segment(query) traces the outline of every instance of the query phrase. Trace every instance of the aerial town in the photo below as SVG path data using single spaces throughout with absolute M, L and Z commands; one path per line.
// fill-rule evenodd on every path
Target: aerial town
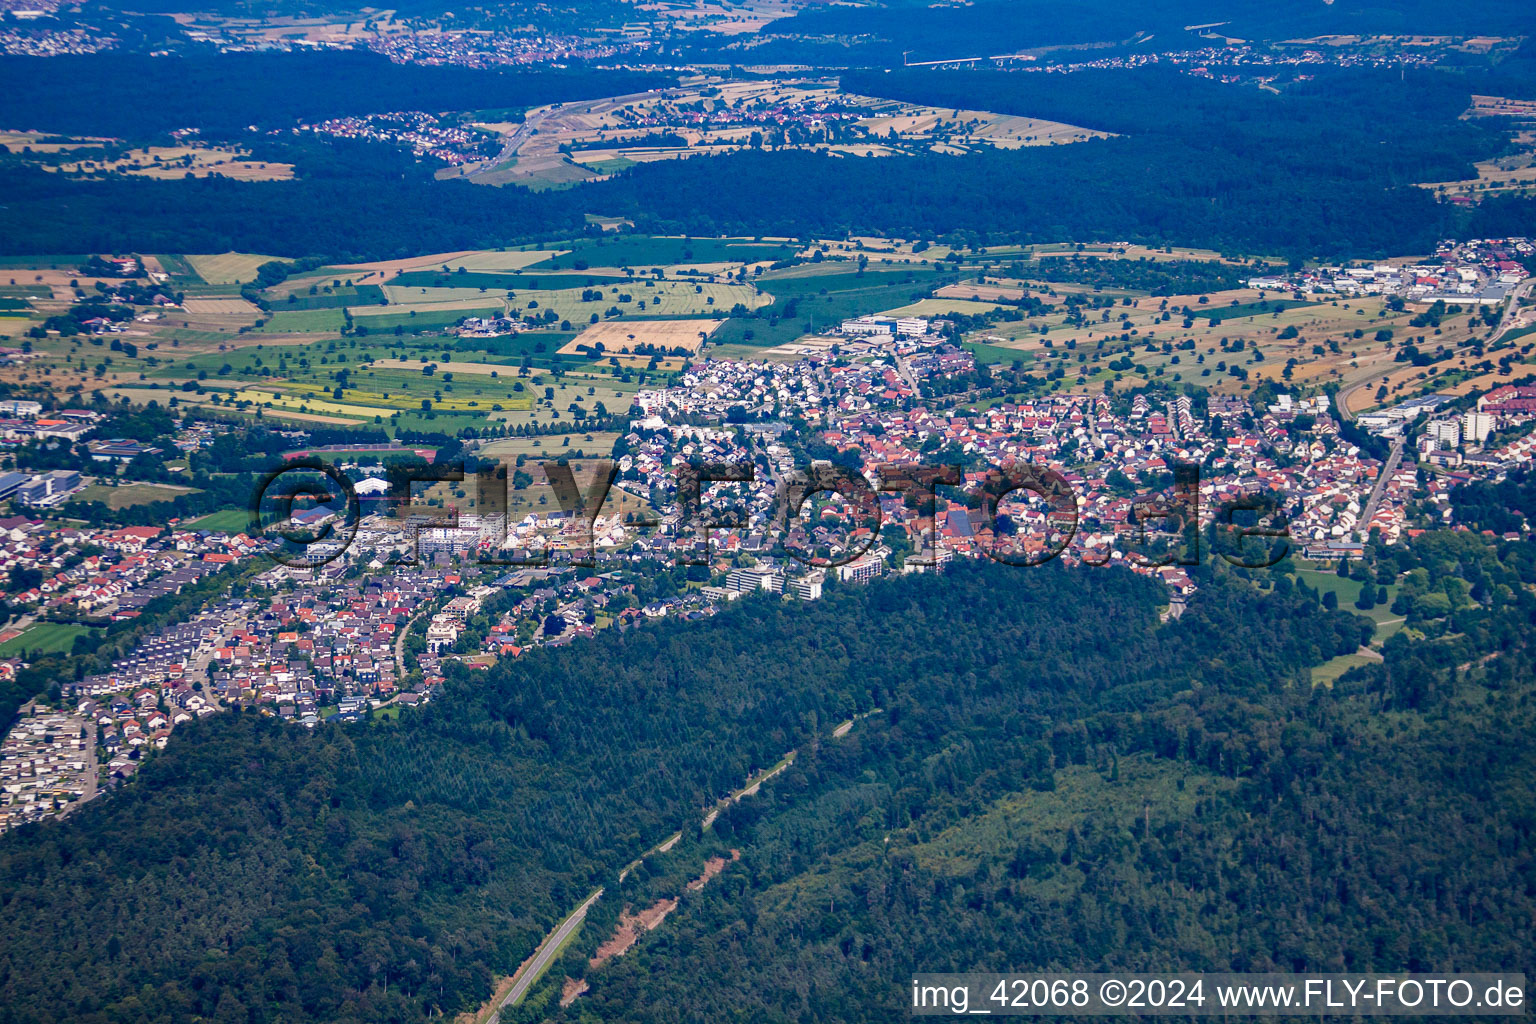
M 1251 2 L 1239 0 L 508 0 L 361 7 L 323 0 L 0 0 L 0 1024 L 880 1023 L 910 1016 L 1270 1009 L 1282 1014 L 1519 1013 L 1536 969 L 1536 355 L 1536 29 L 1531 0 Z
M 430 505 L 388 503 L 384 458 L 433 456 L 432 447 L 312 445 L 302 425 L 282 431 L 295 456 L 322 456 L 356 481 L 355 538 L 316 546 L 327 557 L 311 565 L 273 562 L 267 522 L 214 529 L 175 519 L 160 525 L 96 526 L 57 515 L 86 488 L 163 456 L 160 448 L 111 434 L 114 414 L 14 399 L 0 406 L 5 445 L 76 444 L 83 460 L 66 468 L 0 475 L 12 514 L 0 522 L 4 567 L 12 581 L 4 643 L 22 644 L 0 667 L 8 675 L 27 665 L 26 632 L 34 622 L 123 625 L 203 586 L 218 597 L 160 621 L 105 670 L 60 681 L 55 693 L 28 706 L 4 743 L 0 825 L 59 814 L 130 777 L 184 722 L 241 708 L 304 726 L 369 719 L 434 699 L 449 661 L 479 670 L 538 647 L 580 642 L 599 630 L 643 628 L 653 620 L 703 618 L 740 599 L 817 601 L 828 587 L 860 584 L 886 574 L 937 571 L 957 556 L 1120 565 L 1165 583 L 1174 615 L 1198 586 L 1172 545 L 1191 520 L 1205 533 L 1232 506 L 1270 495 L 1291 556 L 1329 567 L 1434 527 L 1455 528 L 1449 492 L 1469 479 L 1493 479 L 1536 458 L 1536 384 L 1503 385 L 1463 398 L 1429 392 L 1344 419 L 1326 391 L 1269 388 L 1262 399 L 1151 388 L 1132 394 L 1052 394 L 967 407 L 950 397 L 977 375 L 976 359 L 944 318 L 869 314 L 849 318 L 768 361 L 702 355 L 635 394 L 612 448 L 571 461 L 613 481 L 593 506 L 551 505 L 493 515 L 468 494 L 447 522 Z M 1481 301 L 1516 285 L 1526 241 L 1448 246 L 1430 262 L 1319 270 L 1248 283 L 1257 289 L 1384 293 L 1416 303 Z M 854 465 L 880 484 L 877 521 L 848 494 L 824 489 L 787 508 L 783 490 L 812 466 Z M 977 505 L 994 466 L 1050 466 L 1071 489 L 1070 509 L 1014 494 Z M 885 477 L 899 464 L 955 465 L 958 476 L 922 502 Z M 187 411 L 174 424 L 178 453 L 206 450 L 240 428 Z M 751 480 L 703 483 L 689 503 L 679 468 L 698 464 L 751 467 Z M 287 526 L 339 524 L 349 511 L 322 504 L 290 512 Z M 515 470 L 550 483 L 537 454 Z M 697 566 L 681 590 L 666 570 L 681 563 Z M 1197 487 L 1176 483 L 1178 466 L 1198 466 Z

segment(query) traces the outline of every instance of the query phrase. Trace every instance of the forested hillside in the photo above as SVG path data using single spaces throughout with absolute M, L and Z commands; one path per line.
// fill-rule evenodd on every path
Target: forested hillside
M 22 828 L 0 839 L 0 1021 L 405 1021 L 464 1009 L 487 997 L 492 979 L 528 954 L 545 928 L 624 864 L 790 748 L 831 750 L 830 729 L 853 714 L 881 708 L 839 772 L 856 782 L 847 830 L 866 817 L 884 827 L 929 833 L 1009 792 L 1052 786 L 1056 770 L 1107 749 L 1092 715 L 1126 716 L 1185 703 L 1191 691 L 1230 703 L 1229 720 L 1208 720 L 1188 741 L 1212 772 L 1251 774 L 1277 737 L 1247 733 L 1242 708 L 1286 703 L 1314 664 L 1360 643 L 1363 619 L 1324 610 L 1311 594 L 1259 592 L 1213 580 L 1180 621 L 1159 626 L 1160 585 L 1117 570 L 1018 569 L 962 564 L 949 573 L 836 590 L 816 604 L 748 600 L 706 622 L 615 633 L 452 680 L 444 699 L 393 724 L 301 730 L 255 715 L 223 715 L 189 726 L 122 791 L 60 822 Z M 823 816 L 828 785 L 816 779 L 771 787 L 773 805 Z M 793 870 L 825 840 L 794 838 L 805 850 L 770 871 Z M 1162 735 L 1173 756 L 1180 744 L 1150 717 L 1134 736 Z M 726 827 L 751 836 L 750 819 Z
M 1458 119 L 1478 81 L 1444 72 L 1324 71 L 1274 92 L 1151 69 L 1049 75 L 991 72 L 850 73 L 842 81 L 852 91 L 922 103 L 1050 118 L 1116 133 L 1114 138 L 1061 146 L 878 158 L 764 150 L 639 165 L 611 179 L 543 193 L 432 180 L 430 168 L 380 145 L 296 143 L 286 137 L 238 135 L 264 159 L 294 162 L 298 181 L 69 179 L 0 155 L 0 254 L 101 251 L 252 252 L 358 260 L 500 245 L 579 231 L 587 214 L 629 217 L 640 229 L 668 233 L 835 237 L 862 234 L 985 242 L 1123 239 L 1198 246 L 1245 254 L 1356 259 L 1429 251 L 1444 237 L 1492 237 L 1536 231 L 1536 199 L 1491 200 L 1469 213 L 1440 202 L 1414 183 L 1472 177 L 1475 163 L 1506 151 L 1508 130 Z M 391 69 L 368 94 L 369 65 L 353 57 L 354 66 L 326 71 L 346 86 L 324 104 L 359 110 L 419 104 L 529 102 L 563 88 L 578 96 L 652 81 L 635 75 L 425 76 L 444 69 Z M 260 104 L 247 79 L 212 61 L 198 72 L 241 125 Z M 280 121 L 319 110 L 285 71 L 268 118 Z M 196 119 L 202 101 L 184 96 L 171 106 L 177 118 Z M 0 60 L 0 79 L 26 84 L 25 66 Z M 111 119 L 117 114 L 75 114 L 77 118 Z
M 401 110 L 449 111 L 522 109 L 547 103 L 621 94 L 673 84 L 675 75 L 581 70 L 520 70 L 514 73 L 458 67 L 398 64 L 366 51 L 298 52 L 162 57 L 111 53 L 86 56 L 0 57 L 0 122 L 10 127 L 141 139 L 191 126 L 215 137 L 244 137 L 250 129 L 288 128 L 296 123 Z M 123 88 L 131 81 L 135 102 L 123 102 Z
M 1077 970 L 1346 971 L 1532 970 L 1536 885 L 1533 859 L 1536 697 L 1532 547 L 1439 532 L 1379 563 L 1407 573 L 1397 611 L 1409 624 L 1385 645 L 1385 661 L 1354 670 L 1331 688 L 1276 684 L 1276 677 L 1237 672 L 1223 683 L 1147 687 L 1128 701 L 1108 693 L 1078 719 L 1004 715 L 929 754 L 891 742 L 912 720 L 871 721 L 798 763 L 788 778 L 629 884 L 620 899 L 639 906 L 679 892 L 709 854 L 741 853 L 720 879 L 684 899 L 663 927 L 624 956 L 588 973 L 589 945 L 577 945 L 553 974 L 586 975 L 592 990 L 565 1014 L 540 1001 L 523 1018 L 649 1021 L 732 1019 L 729 1007 L 755 1007 L 754 1021 L 888 1021 L 903 1013 L 913 971 Z M 1229 627 L 1241 635 L 1256 607 L 1235 612 Z
M 1111 5 L 1083 5 L 1064 0 L 1018 3 L 997 0 L 938 6 L 918 0 L 890 0 L 877 4 L 808 5 L 795 16 L 772 22 L 753 53 L 756 63 L 806 63 L 848 67 L 899 66 L 908 54 L 912 60 L 952 59 L 1042 49 L 1066 60 L 1082 57 L 1072 46 L 1093 43 L 1093 57 L 1195 49 L 1210 43 L 1195 26 L 1221 25 L 1230 36 L 1255 41 L 1276 41 L 1330 34 L 1439 34 L 1460 36 L 1527 33 L 1530 21 L 1529 8 L 1519 0 L 1482 0 L 1453 6 L 1428 0 L 1397 0 L 1389 6 L 1368 0 L 1336 0 L 1332 3 L 1260 5 L 1212 0 L 1175 0 L 1171 2 L 1122 2 Z M 695 59 L 737 59 L 732 44 L 705 39 L 694 42 Z

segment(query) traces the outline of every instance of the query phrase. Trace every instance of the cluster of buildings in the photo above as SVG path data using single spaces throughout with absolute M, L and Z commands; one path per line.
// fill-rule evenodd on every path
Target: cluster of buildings
M 858 98 L 838 93 L 827 93 L 770 101 L 765 99 L 725 101 L 705 99 L 691 104 L 656 103 L 634 110 L 618 110 L 613 113 L 630 128 L 716 130 L 755 127 L 778 129 L 798 129 L 810 135 L 838 125 L 849 125 L 871 115 L 882 103 L 863 109 L 854 109 L 853 105 Z
M 117 37 L 86 28 L 40 28 L 0 26 L 0 55 L 42 57 L 92 54 L 115 48 L 121 43 Z M 28 16 L 41 17 L 43 13 L 24 10 L 9 12 L 20 20 L 31 20 Z
M 186 622 L 167 624 L 143 638 L 129 655 L 115 661 L 108 672 L 90 675 L 66 688 L 72 695 L 101 702 L 119 698 L 167 713 L 168 721 L 155 724 L 167 734 L 179 724 L 233 705 L 253 707 L 312 727 L 324 716 L 346 720 L 389 702 L 416 703 L 440 677 L 433 677 L 438 663 L 434 650 L 411 661 L 423 676 L 407 688 L 402 639 L 409 623 L 424 615 L 461 580 L 457 574 L 402 567 L 365 577 L 348 577 L 330 567 L 317 570 L 277 566 L 258 577 L 252 595 L 218 601 Z M 188 716 L 176 716 L 174 708 L 186 709 Z M 155 730 L 145 740 L 156 742 Z
M 293 127 L 294 134 L 308 133 L 338 138 L 370 140 L 409 148 L 416 157 L 433 159 L 449 165 L 457 165 L 482 159 L 496 152 L 500 144 L 495 138 L 480 130 L 453 123 L 445 123 L 440 116 L 419 111 L 403 111 L 355 117 L 344 117 Z
M 94 724 L 88 717 L 34 703 L 25 708 L 0 745 L 0 833 L 23 823 L 54 815 L 95 794 L 97 782 Z
M 61 504 L 84 487 L 80 471 L 72 469 L 58 469 L 46 473 L 34 474 L 15 472 L 0 473 L 0 500 L 11 498 L 22 504 L 39 507 Z
M 0 520 L 0 567 L 13 581 L 20 570 L 38 582 L 31 586 L 11 590 L 9 602 L 36 617 L 85 618 L 103 621 L 133 618 L 150 601 L 254 551 L 254 543 L 201 531 L 154 526 L 130 527 L 62 525 L 37 518 L 14 515 Z M 18 635 L 14 630 L 0 631 L 0 644 Z
M 523 329 L 523 322 L 513 317 L 498 316 L 500 317 L 468 317 L 457 328 L 458 336 L 465 338 L 493 338 L 515 334 Z
M 1531 432 L 1532 424 L 1536 424 L 1536 387 L 1505 385 L 1494 389 L 1478 398 L 1474 408 L 1428 419 L 1415 440 L 1421 461 L 1434 465 L 1491 473 L 1504 472 L 1530 463 L 1536 450 L 1536 435 Z
M 1284 394 L 1266 409 L 1235 397 L 1212 397 L 1202 414 L 1188 395 L 1159 401 L 1139 394 L 1126 405 L 1106 397 L 1052 396 L 998 405 L 981 413 L 929 410 L 893 367 L 874 359 L 849 363 L 806 360 L 791 364 L 708 362 L 695 365 L 672 388 L 641 391 L 636 401 L 644 416 L 621 444 L 620 483 L 665 505 L 675 494 L 676 465 L 686 460 L 755 462 L 758 477 L 752 485 L 715 485 L 719 516 L 744 506 L 752 511 L 739 529 L 714 530 L 711 545 L 724 556 L 761 558 L 775 548 L 769 525 L 776 484 L 790 474 L 798 460 L 780 431 L 758 422 L 742 432 L 669 422 L 675 418 L 721 415 L 734 408 L 764 419 L 792 413 L 809 421 L 827 449 L 860 451 L 864 464 L 931 462 L 936 453 L 972 465 L 966 484 L 978 487 L 986 466 L 1019 462 L 1059 469 L 1077 494 L 1078 529 L 1064 558 L 1135 563 L 1124 538 L 1143 532 L 1136 510 L 1147 494 L 1165 488 L 1175 462 L 1201 465 L 1200 518 L 1207 524 L 1221 505 L 1267 491 L 1279 497 L 1297 544 L 1359 543 L 1374 529 L 1391 542 L 1406 528 L 1414 468 L 1410 463 L 1404 488 L 1387 487 L 1368 516 L 1364 501 L 1383 465 L 1341 438 L 1327 396 L 1296 400 Z M 911 551 L 930 535 L 953 555 L 976 555 L 1000 543 L 995 528 L 973 506 L 940 498 L 932 519 L 916 516 L 894 496 L 882 501 L 885 527 L 907 535 Z M 1052 529 L 1049 510 L 1019 508 L 1009 513 L 1028 540 L 1012 542 L 1044 551 Z M 639 542 L 658 554 L 667 547 L 666 521 L 643 542 L 624 535 L 623 524 L 598 522 L 604 550 L 629 551 Z M 825 521 L 807 529 L 808 546 L 842 554 L 865 538 L 850 533 L 841 547 L 829 539 Z M 1189 586 L 1186 576 L 1174 566 L 1150 570 L 1180 588 Z M 866 557 L 881 559 L 882 544 L 875 544 Z
M 0 444 L 20 445 L 34 440 L 54 438 L 72 442 L 78 440 L 88 433 L 101 418 L 100 414 L 89 410 L 69 409 L 44 415 L 41 403 L 24 400 L 9 400 L 0 403 Z
M 919 318 L 871 318 L 792 362 L 700 360 L 668 383 L 638 392 L 629 428 L 615 443 L 615 487 L 595 517 L 547 506 L 512 519 L 463 514 L 454 522 L 403 522 L 366 509 L 355 543 L 324 566 L 265 568 L 242 593 L 147 633 L 109 668 L 64 687 L 107 761 L 103 784 L 128 777 L 139 758 L 165 744 L 178 726 L 238 704 L 305 725 L 358 719 L 382 706 L 431 700 L 450 660 L 481 669 L 500 659 L 666 618 L 696 619 L 753 594 L 817 601 L 828 587 L 861 584 L 886 574 L 931 571 L 952 559 L 1001 552 L 1025 562 L 1059 554 L 1066 563 L 1117 564 L 1163 581 L 1177 598 L 1196 588 L 1186 568 L 1157 555 L 1189 525 L 1210 526 L 1224 505 L 1264 495 L 1277 501 L 1297 553 L 1324 560 L 1361 557 L 1372 533 L 1391 544 L 1427 522 L 1454 525 L 1449 493 L 1458 482 L 1532 459 L 1536 437 L 1519 429 L 1536 417 L 1536 387 L 1500 387 L 1469 409 L 1441 395 L 1417 398 L 1359 420 L 1383 436 L 1413 432 L 1421 461 L 1445 461 L 1447 472 L 1425 478 L 1412 457 L 1385 465 L 1345 438 L 1327 396 L 1280 395 L 1265 406 L 1237 396 L 1048 394 L 970 409 L 932 400 L 929 387 L 941 377 L 974 371 L 974 360 Z M 68 529 L 33 518 L 0 519 L 0 570 L 35 570 L 37 584 L 12 596 L 30 614 L 109 621 L 135 617 L 149 601 L 258 555 L 265 542 L 247 536 L 182 528 Z M 879 513 L 831 490 L 813 493 L 791 517 L 782 496 L 808 467 L 861 466 L 873 477 L 881 464 L 959 465 L 960 483 L 925 503 L 893 489 L 878 492 Z M 992 515 L 976 499 L 992 466 L 1050 466 L 1070 486 L 1070 504 L 1010 498 Z M 679 469 L 690 463 L 752 465 L 752 480 L 706 483 L 685 509 Z M 650 586 L 656 567 L 683 560 L 705 567 L 708 579 L 670 592 Z M 176 445 L 188 451 L 213 443 L 221 429 L 182 423 Z M 548 556 L 545 564 L 490 570 L 475 562 Z M 0 413 L 37 425 L 42 409 L 10 402 Z M 1199 485 L 1174 483 L 1176 465 L 1199 465 Z M 99 455 L 120 459 L 136 441 L 105 441 Z M 367 507 L 384 481 L 359 483 Z M 1481 259 L 1498 269 L 1500 247 L 1483 247 Z M 330 446 L 334 461 L 359 452 L 356 446 Z
M 782 436 L 668 425 L 664 415 L 709 415 L 736 406 L 765 417 L 793 410 L 817 427 L 817 439 L 833 450 L 859 449 L 864 463 L 931 462 L 935 452 L 970 462 L 967 485 L 980 486 L 982 466 L 1020 462 L 1059 469 L 1076 493 L 1078 523 L 1066 560 L 1120 561 L 1161 577 L 1180 590 L 1192 586 L 1178 567 L 1140 567 L 1125 541 L 1144 532 L 1136 512 L 1148 495 L 1165 489 L 1175 462 L 1200 464 L 1199 517 L 1207 525 L 1223 504 L 1265 492 L 1278 497 L 1296 547 L 1331 559 L 1341 548 L 1358 556 L 1371 532 L 1392 543 L 1408 531 L 1416 491 L 1449 517 L 1448 491 L 1465 476 L 1419 480 L 1415 460 L 1400 464 L 1384 479 L 1373 504 L 1367 500 L 1385 467 L 1341 437 L 1326 395 L 1302 400 L 1283 395 L 1266 409 L 1234 397 L 1212 397 L 1202 412 L 1188 395 L 1160 401 L 1138 394 L 1128 406 L 1105 397 L 1052 396 L 995 406 L 982 413 L 940 412 L 909 401 L 914 395 L 887 388 L 877 365 L 836 366 L 807 362 L 792 364 L 705 363 L 693 368 L 677 388 L 640 393 L 637 403 L 648 415 L 625 441 L 620 477 L 633 479 L 636 491 L 667 499 L 679 459 L 756 462 L 758 482 L 733 492 L 718 484 L 720 516 L 736 508 L 771 509 L 775 479 L 784 479 L 796 460 Z M 940 497 L 932 519 L 916 516 L 899 500 L 882 500 L 885 527 L 907 535 L 913 552 L 922 537 L 934 536 L 950 555 L 975 555 L 998 544 L 995 526 L 972 507 Z M 1431 422 L 1421 447 L 1480 444 L 1496 429 L 1525 420 L 1536 408 L 1536 388 L 1495 391 L 1475 410 Z M 723 556 L 761 558 L 774 549 L 766 511 L 758 511 L 739 528 L 714 530 L 711 545 Z M 1467 456 L 1461 464 L 1493 472 L 1527 458 L 1534 443 L 1518 439 L 1484 459 Z M 1022 509 L 1009 513 L 1038 550 L 1046 548 L 1052 526 L 1049 510 Z M 1441 395 L 1415 400 L 1384 418 L 1400 427 L 1447 402 Z M 630 550 L 628 539 L 609 533 L 605 542 L 613 551 Z M 884 544 L 876 544 L 867 557 L 885 560 Z M 763 589 L 784 590 L 791 574 Z M 812 535 L 812 546 L 828 547 L 826 538 Z M 647 542 L 659 552 L 665 535 Z M 845 551 L 860 539 L 850 535 Z
M 1502 385 L 1479 397 L 1471 409 L 1453 401 L 1450 396 L 1434 393 L 1410 398 L 1393 406 L 1356 417 L 1359 426 L 1388 439 L 1403 438 L 1413 424 L 1423 421 L 1413 433 L 1413 445 L 1419 462 L 1445 469 L 1465 468 L 1486 473 L 1500 473 L 1527 463 L 1535 442 L 1529 428 L 1536 423 L 1536 387 L 1525 385 Z
M 1231 83 L 1254 80 L 1267 81 L 1274 79 L 1282 70 L 1322 66 L 1338 67 L 1421 68 L 1436 65 L 1441 57 L 1425 46 L 1388 52 L 1337 45 L 1325 48 L 1308 46 L 1260 47 L 1234 42 L 1185 50 L 1164 52 L 1148 51 L 1067 63 L 1038 64 L 1036 56 L 1027 53 L 1000 57 L 980 57 L 912 62 L 912 66 L 923 65 L 973 65 L 990 62 L 1016 66 L 1021 70 L 1038 73 L 1070 73 L 1083 70 L 1117 70 L 1162 66 L 1176 68 L 1190 74 Z M 1220 26 L 1212 26 L 1211 32 L 1218 35 Z
M 815 422 L 823 416 L 823 402 L 831 400 L 831 382 L 823 366 L 808 359 L 789 364 L 780 364 L 708 360 L 694 364 L 678 377 L 674 386 L 641 390 L 634 401 L 642 417 L 642 425 L 651 429 L 682 416 L 726 416 L 733 406 L 740 406 L 750 413 L 767 418 L 794 412 Z M 872 372 L 868 378 L 872 384 L 876 378 Z
M 375 35 L 367 39 L 365 45 L 396 63 L 407 64 L 452 65 L 476 68 L 496 68 L 573 61 L 581 62 L 611 58 L 632 48 L 632 42 L 622 37 L 611 40 L 552 35 L 516 35 L 496 32 L 446 31 L 429 30 Z
M 843 321 L 839 327 L 840 333 L 852 336 L 875 336 L 924 337 L 930 334 L 933 325 L 929 319 L 918 317 L 898 317 L 882 315 L 866 315 Z
M 1448 396 L 1432 393 L 1408 398 L 1393 406 L 1358 415 L 1355 419 L 1360 427 L 1380 437 L 1395 438 L 1402 436 L 1407 427 L 1421 416 L 1431 414 L 1451 401 Z
M 1322 266 L 1284 275 L 1266 275 L 1247 280 L 1248 287 L 1268 291 L 1294 291 L 1352 296 L 1371 295 L 1396 296 L 1413 303 L 1432 304 L 1439 301 L 1464 305 L 1495 306 L 1504 303 L 1512 286 L 1529 276 L 1523 261 L 1536 256 L 1536 247 L 1526 238 L 1475 239 L 1465 243 L 1443 243 L 1429 260 L 1411 264 L 1389 263 L 1358 267 Z

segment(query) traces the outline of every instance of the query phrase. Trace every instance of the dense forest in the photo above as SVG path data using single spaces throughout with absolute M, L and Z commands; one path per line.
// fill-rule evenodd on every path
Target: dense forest
M 1451 491 L 1451 502 L 1457 521 L 1478 529 L 1500 534 L 1525 529 L 1536 514 L 1536 473 L 1526 470 L 1511 474 L 1499 482 L 1473 481 Z
M 229 249 L 337 259 L 391 258 L 424 252 L 487 247 L 581 231 L 585 214 L 628 217 L 641 229 L 669 233 L 842 237 L 848 233 L 981 242 L 1117 239 L 1184 244 L 1258 255 L 1359 258 L 1428 251 L 1439 238 L 1536 233 L 1536 199 L 1489 200 L 1470 214 L 1455 210 L 1412 183 L 1470 176 L 1473 162 L 1504 151 L 1507 133 L 1457 118 L 1469 100 L 1468 81 L 1448 74 L 1332 71 L 1272 93 L 1152 69 L 1052 76 L 983 72 L 908 72 L 843 78 L 849 89 L 917 102 L 1030 114 L 1115 132 L 1114 138 L 1065 146 L 891 158 L 838 157 L 802 151 L 755 152 L 640 165 L 609 180 L 540 193 L 432 180 L 429 168 L 377 145 L 260 141 L 261 158 L 296 161 L 299 181 L 244 183 L 221 179 L 76 181 L 0 157 L 0 254 L 99 251 L 219 252 Z
M 506 72 L 419 64 L 398 64 L 365 50 L 319 52 L 206 54 L 184 57 L 157 57 L 122 53 L 76 56 L 0 58 L 0 122 L 11 128 L 141 139 L 193 126 L 217 138 L 245 136 L 251 127 L 266 130 L 339 117 L 407 110 L 438 112 L 520 110 L 548 103 L 621 94 L 674 84 L 676 76 L 626 71 L 550 70 Z M 124 102 L 124 88 L 131 88 L 134 102 Z
M 1411 565 L 1401 601 L 1411 627 L 1386 642 L 1384 661 L 1353 670 L 1331 688 L 1288 685 L 1263 675 L 1108 691 L 1081 717 L 1037 716 L 1029 705 L 987 720 L 925 707 L 920 727 L 950 738 L 932 751 L 902 743 L 913 718 L 876 716 L 797 762 L 784 780 L 629 880 L 515 1020 L 721 1021 L 750 1006 L 753 1021 L 888 1021 L 903 1013 L 913 971 L 1362 971 L 1531 970 L 1536 900 L 1533 713 L 1536 684 L 1532 548 L 1527 544 L 1495 547 L 1474 536 L 1435 533 L 1377 560 L 1388 577 Z M 585 963 L 621 907 L 680 896 L 681 906 L 634 950 L 594 972 Z M 741 856 L 699 893 L 684 890 L 705 856 Z M 564 1012 L 551 1000 L 564 976 L 586 977 L 592 990 Z M 1225 624 L 1244 633 L 1253 609 L 1243 609 Z
M 1074 721 L 1092 713 L 1161 707 L 1192 688 L 1245 703 L 1288 700 L 1310 665 L 1353 647 L 1362 637 L 1362 619 L 1323 609 L 1312 595 L 1248 590 L 1245 584 L 1213 582 L 1178 622 L 1160 626 L 1159 585 L 1118 570 L 1027 570 L 964 564 L 943 575 L 835 589 L 820 603 L 748 600 L 705 622 L 608 633 L 579 644 L 451 678 L 444 698 L 396 723 L 306 731 L 255 714 L 225 714 L 179 729 L 171 745 L 141 769 L 134 783 L 64 819 L 0 837 L 0 1021 L 408 1021 L 477 1004 L 489 993 L 491 978 L 519 962 L 545 929 L 634 856 L 789 749 L 827 748 L 833 725 L 857 713 L 881 708 L 867 770 L 896 776 L 911 771 L 896 802 L 874 813 L 894 827 L 950 816 L 949 792 L 985 773 L 990 794 L 1050 784 L 1054 742 L 1087 742 Z M 1242 719 L 1210 726 L 1195 747 L 1216 765 L 1242 771 L 1261 762 L 1261 738 L 1238 736 Z M 1053 741 L 1065 729 L 1081 741 Z
M 1129 288 L 1148 291 L 1153 296 L 1185 295 L 1244 287 L 1249 278 L 1274 271 L 1268 263 L 1236 264 L 1191 260 L 1152 260 L 1147 258 L 1108 260 L 1096 256 L 1042 256 L 1028 264 L 1019 263 L 1005 268 L 1010 276 L 1027 278 L 1031 280 L 1088 284 L 1096 288 Z
M 1453 76 L 1359 71 L 1324 72 L 1275 93 L 1152 69 L 1049 75 L 985 72 L 849 73 L 842 80 L 847 90 L 951 108 L 984 109 L 1053 119 L 1118 133 L 1116 138 L 1067 146 L 949 156 L 840 160 L 800 152 L 756 153 L 649 166 L 576 191 L 604 209 L 627 214 L 658 228 L 756 232 L 767 227 L 794 234 L 883 232 L 906 236 L 1038 241 L 1065 238 L 1137 238 L 1261 254 L 1354 256 L 1421 251 L 1458 230 L 1455 213 L 1412 183 L 1469 176 L 1472 162 L 1504 151 L 1507 132 L 1458 120 L 1470 101 L 1467 82 Z M 1500 219 L 1517 226 L 1530 218 L 1530 200 L 1486 208 L 1478 226 L 1497 235 Z M 710 189 L 702 178 L 729 178 L 733 187 Z
M 1197 49 L 1211 42 L 1189 26 L 1219 24 L 1230 36 L 1262 43 L 1331 34 L 1529 35 L 1530 12 L 1523 0 L 1479 0 L 1453 6 L 1429 0 L 1399 0 L 1387 6 L 1370 0 L 1335 0 L 1331 3 L 1258 5 L 1227 0 L 1176 0 L 1166 3 L 1126 0 L 1112 4 L 1084 5 L 1065 0 L 1014 3 L 998 0 L 940 6 L 920 0 L 888 0 L 875 5 L 808 5 L 795 16 L 771 22 L 752 51 L 754 63 L 800 63 L 838 67 L 892 67 L 911 60 L 955 59 L 1031 50 L 1047 52 L 1047 59 L 1066 61 L 1086 59 L 1078 46 L 1092 43 L 1092 59 L 1130 54 Z M 697 59 L 739 60 L 739 42 L 699 38 L 686 52 Z
M 0 213 L 0 246 L 6 254 L 72 252 L 222 252 L 230 249 L 299 257 L 318 255 L 345 261 L 497 246 L 538 236 L 580 231 L 583 221 L 562 192 L 553 199 L 521 190 L 482 188 L 462 182 L 437 183 L 418 168 L 406 176 L 376 174 L 360 163 L 356 175 L 315 177 L 293 182 L 244 183 L 216 177 L 175 181 L 136 179 L 76 181 L 35 169 L 0 165 L 0 190 L 8 198 Z

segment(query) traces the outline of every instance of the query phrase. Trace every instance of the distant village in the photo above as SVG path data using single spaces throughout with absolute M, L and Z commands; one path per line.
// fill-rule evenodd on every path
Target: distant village
M 289 130 L 294 134 L 309 134 L 345 139 L 359 139 L 396 145 L 408 149 L 418 158 L 423 157 L 449 165 L 459 165 L 494 155 L 500 149 L 500 142 L 492 135 L 425 112 L 417 111 L 403 111 L 356 117 L 344 117 L 296 126 Z
M 1462 244 L 1443 242 L 1430 260 L 1416 263 L 1391 263 L 1357 267 L 1325 266 L 1281 276 L 1262 276 L 1247 280 L 1248 287 L 1265 291 L 1289 291 L 1353 296 L 1366 295 L 1395 296 L 1415 304 L 1452 303 L 1490 307 L 1504 304 L 1512 287 L 1528 275 L 1522 260 L 1536 255 L 1536 248 L 1528 239 L 1522 239 L 1475 240 Z

